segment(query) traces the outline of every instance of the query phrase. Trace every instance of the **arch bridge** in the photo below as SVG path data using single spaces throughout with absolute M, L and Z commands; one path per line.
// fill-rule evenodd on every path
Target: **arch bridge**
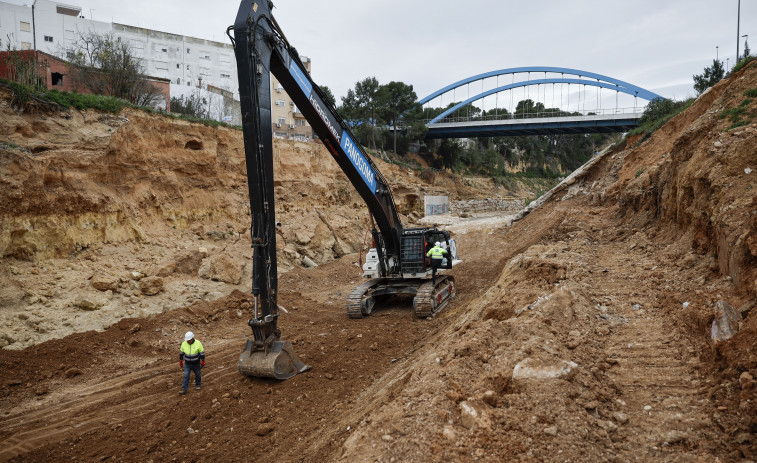
M 456 138 L 531 135 L 623 132 L 637 126 L 647 102 L 662 97 L 648 90 L 608 76 L 570 68 L 535 66 L 502 69 L 472 76 L 449 85 L 419 100 L 427 116 L 428 138 Z

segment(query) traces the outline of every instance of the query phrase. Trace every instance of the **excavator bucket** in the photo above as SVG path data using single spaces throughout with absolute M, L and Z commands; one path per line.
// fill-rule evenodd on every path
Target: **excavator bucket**
M 253 377 L 268 377 L 282 380 L 290 378 L 298 373 L 304 372 L 310 369 L 310 366 L 303 364 L 294 352 L 292 344 L 287 341 L 275 341 L 268 351 L 262 350 L 252 351 L 253 342 L 248 339 L 245 349 L 240 356 L 238 362 L 238 369 L 243 375 Z

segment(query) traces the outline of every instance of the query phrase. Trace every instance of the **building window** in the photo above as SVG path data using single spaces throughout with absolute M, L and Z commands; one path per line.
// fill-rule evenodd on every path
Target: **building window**
M 190 54 L 190 48 L 187 48 L 186 51 L 187 54 Z
M 279 118 L 278 119 L 278 124 L 281 125 L 285 124 L 285 118 L 281 117 Z
M 55 72 L 52 72 L 51 75 L 52 85 L 55 86 L 62 86 L 63 84 L 63 74 Z
M 29 22 L 20 21 L 20 31 L 25 32 L 31 32 L 31 26 Z
M 299 120 L 299 124 L 300 126 L 304 126 L 306 125 L 306 121 L 304 120 Z
M 178 77 L 176 83 L 177 85 L 181 84 L 181 79 L 179 78 Z
M 167 52 L 167 48 L 162 48 L 161 51 L 163 52 Z
M 54 40 L 52 36 L 49 36 L 45 35 L 44 37 L 44 41 L 52 43 Z
M 285 104 L 284 100 L 277 100 L 276 103 L 277 106 L 284 106 Z
M 31 43 L 29 42 L 21 42 L 21 49 L 24 50 L 31 50 Z
M 180 69 L 180 65 L 178 62 L 176 65 L 177 70 L 178 69 Z
M 186 68 L 188 70 L 190 70 L 190 65 L 187 65 Z

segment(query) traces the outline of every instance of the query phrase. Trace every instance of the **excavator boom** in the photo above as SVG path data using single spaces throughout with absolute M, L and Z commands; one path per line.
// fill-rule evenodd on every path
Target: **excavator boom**
M 429 228 L 403 229 L 388 183 L 367 154 L 362 149 L 348 126 L 309 75 L 297 52 L 289 43 L 271 13 L 274 4 L 268 0 L 242 0 L 233 29 L 232 41 L 236 55 L 248 182 L 252 220 L 253 272 L 252 293 L 255 301 L 253 316 L 248 322 L 254 334 L 239 359 L 239 371 L 246 375 L 285 379 L 309 368 L 297 358 L 290 343 L 281 340 L 277 322 L 280 313 L 277 301 L 276 228 L 273 181 L 273 161 L 270 74 L 276 77 L 367 205 L 377 227 L 373 231 L 374 247 L 368 254 L 373 257 L 365 275 L 375 283 L 360 285 L 360 294 L 353 292 L 348 300 L 348 315 L 355 319 L 370 314 L 377 297 L 386 295 L 407 294 L 415 296 L 420 305 L 415 311 L 417 316 L 428 316 L 441 309 L 454 294 L 454 280 L 448 275 L 429 283 L 421 279 L 431 273 L 424 255 L 429 245 L 441 240 L 449 246 L 449 233 Z M 451 268 L 453 259 L 449 258 L 445 268 Z

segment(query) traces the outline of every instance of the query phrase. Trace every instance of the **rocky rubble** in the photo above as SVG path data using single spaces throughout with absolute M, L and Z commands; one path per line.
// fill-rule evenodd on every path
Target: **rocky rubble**
M 115 115 L 86 111 L 52 111 L 43 107 L 33 113 L 18 113 L 0 104 L 0 195 L 7 200 L 0 202 L 0 336 L 5 347 L 20 348 L 77 331 L 104 328 L 123 317 L 148 315 L 170 310 L 194 301 L 214 299 L 235 289 L 248 288 L 251 274 L 250 223 L 241 131 L 206 126 L 130 110 Z M 364 249 L 368 215 L 362 200 L 321 144 L 276 140 L 274 147 L 277 217 L 283 225 L 277 230 L 278 263 L 281 273 L 299 267 L 313 267 Z M 391 185 L 400 212 L 412 215 L 408 223 L 418 222 L 424 195 L 443 193 L 458 201 L 506 194 L 504 189 L 485 179 L 465 179 L 439 172 L 428 175 L 375 160 Z M 18 321 L 17 314 L 36 310 L 51 325 L 45 329 Z M 0 89 L 0 102 L 11 97 L 6 89 Z
M 524 200 L 515 198 L 487 198 L 477 200 L 453 201 L 450 205 L 450 213 L 464 217 L 482 213 L 490 213 L 494 212 L 501 213 L 510 213 L 520 211 L 524 206 Z

